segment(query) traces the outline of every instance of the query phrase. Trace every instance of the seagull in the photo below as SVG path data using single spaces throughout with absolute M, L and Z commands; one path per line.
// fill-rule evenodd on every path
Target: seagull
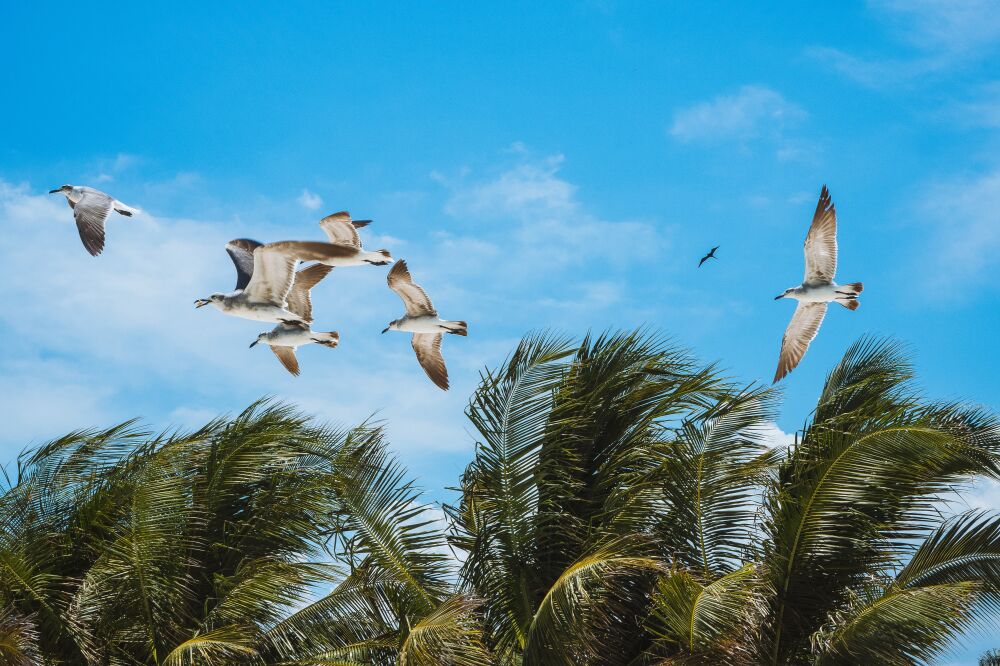
M 104 192 L 85 186 L 64 185 L 59 188 L 50 190 L 49 194 L 59 193 L 64 194 L 69 205 L 73 210 L 80 237 L 86 250 L 93 256 L 98 256 L 103 250 L 105 242 L 105 222 L 111 210 L 129 218 L 141 210 L 122 203 Z
M 294 377 L 300 374 L 298 362 L 295 353 L 298 346 L 315 343 L 334 349 L 339 343 L 339 332 L 313 332 L 308 324 L 303 325 L 280 323 L 270 331 L 259 334 L 257 338 L 250 346 L 251 349 L 259 343 L 266 343 L 281 363 Z M 318 263 L 297 272 L 293 285 L 287 297 L 287 309 L 298 315 L 305 321 L 312 321 L 312 308 L 309 290 L 331 272 L 332 268 Z
M 446 366 L 440 349 L 444 332 L 463 336 L 467 336 L 467 323 L 463 321 L 453 321 L 441 320 L 431 301 L 423 289 L 413 281 L 405 261 L 400 259 L 389 272 L 387 278 L 388 285 L 403 301 L 406 313 L 402 318 L 392 321 L 381 333 L 393 330 L 413 333 L 411 343 L 420 364 L 429 378 L 441 389 L 447 390 L 449 386 Z
M 295 278 L 294 269 L 301 258 L 296 251 L 296 243 L 291 240 L 265 244 L 249 239 L 235 239 L 226 244 L 226 248 L 235 266 L 237 273 L 236 289 L 228 294 L 214 293 L 209 297 L 196 300 L 195 305 L 199 308 L 209 304 L 226 314 L 258 321 L 305 325 L 309 323 L 301 314 L 289 310 L 286 303 Z
M 787 289 L 774 299 L 793 298 L 799 302 L 783 337 L 774 383 L 778 382 L 795 368 L 806 352 L 810 343 L 816 336 L 827 311 L 828 302 L 836 302 L 853 311 L 859 307 L 858 295 L 863 291 L 863 283 L 859 282 L 839 285 L 833 281 L 837 267 L 836 212 L 828 190 L 824 184 L 821 192 L 815 214 L 804 243 L 805 265 L 805 276 L 801 285 Z
M 700 260 L 698 265 L 699 269 L 708 259 L 717 258 L 715 254 L 716 250 L 721 246 L 715 246 Z
M 322 219 L 319 224 L 330 240 L 330 244 L 338 246 L 339 251 L 332 253 L 329 259 L 319 259 L 320 263 L 332 266 L 348 266 L 368 264 L 381 265 L 391 264 L 393 260 L 388 250 L 382 249 L 371 252 L 363 250 L 357 228 L 369 225 L 372 220 L 362 220 L 355 223 L 347 211 L 341 211 L 328 216 Z

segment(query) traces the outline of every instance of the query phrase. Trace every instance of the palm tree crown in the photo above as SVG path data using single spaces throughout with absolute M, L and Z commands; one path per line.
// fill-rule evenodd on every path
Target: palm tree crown
M 969 628 L 1000 611 L 1000 516 L 978 510 L 940 516 L 941 501 L 975 476 L 1000 474 L 1000 429 L 994 415 L 960 404 L 928 401 L 913 387 L 911 366 L 895 343 L 865 339 L 853 345 L 828 376 L 814 411 L 791 447 L 776 446 L 771 437 L 778 396 L 771 389 L 737 384 L 656 335 L 640 331 L 588 337 L 579 342 L 547 334 L 528 336 L 499 368 L 485 371 L 467 410 L 477 436 L 475 453 L 444 516 L 427 503 L 391 454 L 376 423 L 341 431 L 317 424 L 287 406 L 265 401 L 190 433 L 147 434 L 132 421 L 106 430 L 76 431 L 21 456 L 0 497 L 0 664 L 436 665 L 881 664 L 926 664 Z

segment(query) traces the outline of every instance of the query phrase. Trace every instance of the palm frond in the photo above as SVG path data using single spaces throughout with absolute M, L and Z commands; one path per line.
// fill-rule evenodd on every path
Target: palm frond
M 664 565 L 657 559 L 630 555 L 627 543 L 611 543 L 581 558 L 565 570 L 545 593 L 528 628 L 524 653 L 525 663 L 565 664 L 570 665 L 606 658 L 611 653 L 607 647 L 615 643 L 614 628 L 636 621 L 632 609 L 637 598 L 644 600 L 643 590 L 648 587 L 647 575 L 664 571 Z
M 258 654 L 255 646 L 257 641 L 256 630 L 252 627 L 229 626 L 219 628 L 192 638 L 175 647 L 162 661 L 163 666 L 182 666 L 195 663 L 207 666 L 227 666 L 240 657 L 252 657 Z
M 750 564 L 730 572 L 707 584 L 703 584 L 684 570 L 676 570 L 660 579 L 653 597 L 653 606 L 648 625 L 658 639 L 680 650 L 683 654 L 733 663 L 732 655 L 723 655 L 730 638 L 738 631 L 756 621 L 759 612 L 760 596 L 757 587 L 755 565 Z
M 447 600 L 411 628 L 399 651 L 399 666 L 437 666 L 442 663 L 454 666 L 491 666 L 491 657 L 482 642 L 482 633 L 475 614 L 480 603 L 467 597 L 457 596 Z
M 916 663 L 926 663 L 943 651 L 956 635 L 968 630 L 973 622 L 971 612 L 980 587 L 975 582 L 954 582 L 906 588 L 894 586 L 881 590 L 870 588 L 863 591 L 847 610 L 838 613 L 812 637 L 812 647 L 817 663 L 822 665 L 867 663 L 904 666 Z

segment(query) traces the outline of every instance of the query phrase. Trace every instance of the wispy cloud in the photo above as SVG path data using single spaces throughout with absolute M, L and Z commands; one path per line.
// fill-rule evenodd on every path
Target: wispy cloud
M 956 286 L 995 284 L 994 278 L 1000 267 L 1000 226 L 997 222 L 997 203 L 1000 199 L 1000 169 L 975 178 L 939 183 L 931 186 L 920 203 L 920 220 L 934 231 L 926 236 L 930 242 L 925 246 L 920 261 L 923 266 L 933 266 L 934 270 L 921 271 L 932 286 L 954 294 Z
M 669 132 L 672 137 L 684 142 L 703 141 L 708 142 L 747 141 L 773 132 L 775 124 L 780 126 L 805 117 L 805 111 L 776 91 L 766 87 L 747 85 L 734 94 L 721 95 L 709 100 L 676 111 Z
M 317 210 L 322 205 L 323 201 L 321 197 L 307 189 L 303 189 L 300 195 L 297 199 L 297 202 L 302 206 L 308 210 Z
M 466 171 L 451 179 L 440 175 L 435 176 L 450 192 L 444 211 L 456 218 L 481 221 L 486 232 L 477 235 L 478 240 L 506 247 L 505 254 L 510 271 L 531 279 L 559 268 L 575 265 L 597 258 L 606 266 L 621 266 L 625 262 L 649 259 L 658 253 L 666 240 L 653 224 L 646 221 L 604 219 L 590 210 L 579 200 L 576 187 L 559 174 L 565 158 L 561 155 L 534 157 L 522 147 L 514 152 L 515 162 L 490 178 L 478 179 Z
M 788 139 L 786 129 L 808 116 L 806 111 L 771 88 L 748 84 L 732 94 L 726 94 L 677 110 L 669 130 L 670 136 L 683 143 L 700 143 L 713 144 L 737 142 L 745 147 L 755 140 L 764 140 L 776 144 L 776 156 L 780 159 L 795 159 L 801 155 L 803 147 Z
M 917 83 L 929 75 L 941 73 L 990 56 L 1000 48 L 1000 13 L 992 0 L 881 0 L 868 3 L 872 11 L 894 36 L 896 44 L 892 47 L 893 55 L 877 54 L 858 55 L 827 46 L 812 47 L 806 52 L 864 86 L 878 89 L 896 85 Z M 904 56 L 897 55 L 900 47 L 911 48 L 911 53 Z

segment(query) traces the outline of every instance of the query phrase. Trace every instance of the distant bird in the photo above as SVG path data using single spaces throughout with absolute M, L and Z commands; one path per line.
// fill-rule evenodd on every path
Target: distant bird
M 827 304 L 834 301 L 853 311 L 859 307 L 858 295 L 863 291 L 863 283 L 859 282 L 840 285 L 834 282 L 837 265 L 836 210 L 825 184 L 822 189 L 814 217 L 804 243 L 805 265 L 805 276 L 801 285 L 787 289 L 774 299 L 793 298 L 799 302 L 783 337 L 777 370 L 774 379 L 775 384 L 795 368 L 806 352 L 811 342 L 816 336 L 827 311 Z
M 209 297 L 196 300 L 195 305 L 199 308 L 210 304 L 225 314 L 258 321 L 305 325 L 309 323 L 301 314 L 289 310 L 286 305 L 295 277 L 295 267 L 301 258 L 296 252 L 295 242 L 286 241 L 264 244 L 248 239 L 235 239 L 226 244 L 226 249 L 234 263 L 237 273 L 236 289 L 228 294 L 214 293 Z
M 129 218 L 140 210 L 117 200 L 104 192 L 85 186 L 64 185 L 59 188 L 50 190 L 50 194 L 60 193 L 64 195 L 73 211 L 81 240 L 86 250 L 93 256 L 98 256 L 103 250 L 105 243 L 105 222 L 111 210 Z
M 453 321 L 441 320 L 431 301 L 423 289 L 413 281 L 405 261 L 400 259 L 389 272 L 387 278 L 388 285 L 403 301 L 406 313 L 403 317 L 389 323 L 382 333 L 392 330 L 413 333 L 411 343 L 416 355 L 417 359 L 427 375 L 440 389 L 447 390 L 449 386 L 448 375 L 441 349 L 443 334 L 448 333 L 467 336 L 467 323 L 463 321 Z
M 715 254 L 716 250 L 721 246 L 715 246 L 700 260 L 698 265 L 699 269 L 708 259 L 717 258 Z
M 270 331 L 259 334 L 257 338 L 250 346 L 251 349 L 259 343 L 267 344 L 285 368 L 293 375 L 298 376 L 300 372 L 295 352 L 299 346 L 315 343 L 334 349 L 339 343 L 339 332 L 313 332 L 309 325 L 289 324 L 281 323 Z M 311 288 L 329 274 L 333 267 L 315 264 L 297 272 L 293 285 L 287 297 L 287 310 L 298 315 L 305 321 L 312 321 L 312 308 L 310 296 Z

